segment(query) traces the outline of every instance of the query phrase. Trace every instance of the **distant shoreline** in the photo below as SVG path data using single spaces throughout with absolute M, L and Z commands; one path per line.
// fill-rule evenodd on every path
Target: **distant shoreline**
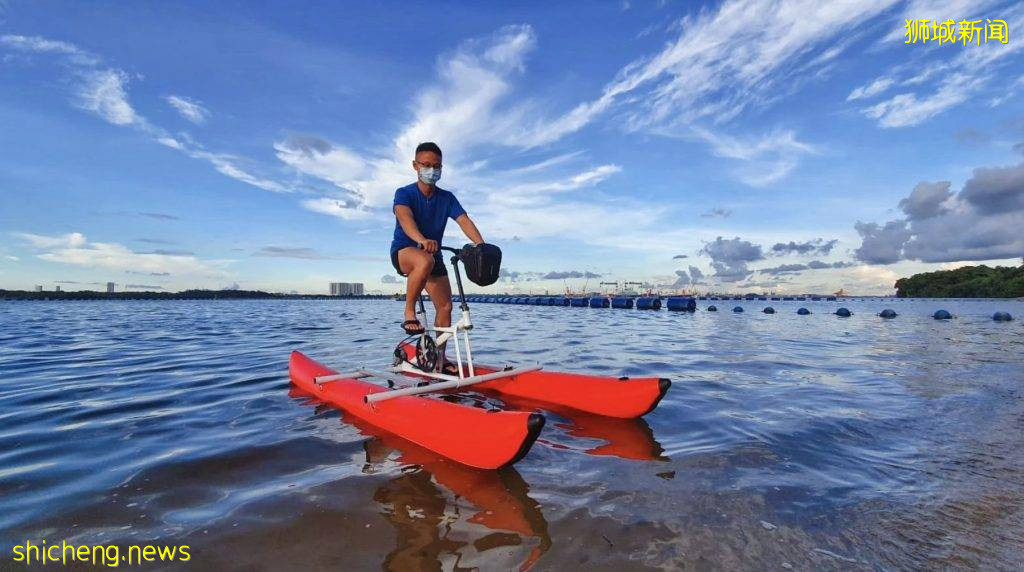
M 295 300 L 350 300 L 393 299 L 394 295 L 385 294 L 353 296 L 335 296 L 323 294 L 282 294 L 259 291 L 233 290 L 188 290 L 180 292 L 156 292 L 148 291 L 111 293 L 94 291 L 46 291 L 0 290 L 0 300 L 55 301 L 134 300 L 233 300 L 268 299 Z
M 95 291 L 45 291 L 41 292 L 17 290 L 0 290 L 0 301 L 133 301 L 156 300 L 394 300 L 399 299 L 393 294 L 386 294 L 335 296 L 324 294 L 284 294 L 259 291 L 233 290 L 188 290 L 180 292 L 155 292 L 149 291 L 108 293 Z M 913 299 L 1007 300 L 1012 301 L 1024 301 L 1024 298 L 1017 297 L 947 296 L 905 296 L 847 295 L 828 302 L 868 300 L 890 300 L 896 302 Z M 715 296 L 683 296 L 701 300 L 763 301 L 758 297 L 717 295 Z M 470 296 L 503 297 L 510 294 L 466 294 Z M 813 301 L 807 297 L 788 297 L 795 301 Z M 585 297 L 615 296 L 589 292 Z M 657 297 L 665 299 L 677 295 L 665 294 Z M 773 296 L 770 301 L 783 301 Z M 547 295 L 531 297 L 551 297 Z M 826 301 L 823 296 L 819 301 Z

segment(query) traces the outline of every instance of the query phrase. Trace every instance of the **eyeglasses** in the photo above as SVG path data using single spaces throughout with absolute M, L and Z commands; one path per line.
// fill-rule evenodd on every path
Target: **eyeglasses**
M 414 160 L 414 163 L 423 167 L 430 168 L 438 169 L 442 169 L 442 165 L 441 163 L 433 164 L 424 163 Z

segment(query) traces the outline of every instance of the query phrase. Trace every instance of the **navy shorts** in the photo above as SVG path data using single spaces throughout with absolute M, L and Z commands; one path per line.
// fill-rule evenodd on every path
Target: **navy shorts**
M 438 277 L 448 275 L 443 258 L 440 252 L 434 254 L 434 265 L 432 269 L 431 276 Z M 393 266 L 398 274 L 404 277 L 408 276 L 401 271 L 398 259 L 398 251 L 391 252 L 391 261 Z

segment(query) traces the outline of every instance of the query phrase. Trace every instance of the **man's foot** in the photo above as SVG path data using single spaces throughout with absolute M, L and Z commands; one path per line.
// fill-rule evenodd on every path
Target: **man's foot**
M 411 319 L 403 322 L 402 326 L 405 332 L 409 335 L 416 335 L 423 334 L 425 330 L 421 323 L 420 323 L 418 319 Z

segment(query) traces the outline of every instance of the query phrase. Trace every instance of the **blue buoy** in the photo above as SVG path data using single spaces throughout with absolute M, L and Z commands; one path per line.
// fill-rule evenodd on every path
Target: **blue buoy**
M 889 319 L 894 318 L 898 315 L 894 310 L 890 309 L 883 309 L 878 315 L 880 317 Z
M 667 299 L 667 309 L 670 311 L 683 311 L 692 312 L 696 310 L 696 302 L 694 298 L 690 297 L 671 297 Z
M 1013 320 L 1012 316 L 1008 312 L 998 311 L 993 316 L 993 320 L 998 321 L 1011 321 Z
M 707 311 L 711 312 L 715 312 L 717 311 L 717 307 L 714 305 L 710 305 L 709 307 L 708 305 Z
M 948 311 L 940 309 L 933 314 L 933 318 L 937 320 L 942 320 L 951 319 L 952 315 Z
M 611 307 L 621 309 L 632 309 L 634 305 L 634 299 L 627 297 L 616 297 L 611 299 Z
M 768 306 L 763 309 L 763 313 L 768 314 L 773 314 L 776 312 L 775 311 L 772 307 Z
M 835 315 L 836 315 L 840 317 L 850 317 L 852 314 L 849 309 L 848 309 L 844 307 L 841 307 L 836 310 Z
M 657 297 L 641 297 L 636 299 L 636 308 L 640 310 L 660 310 L 662 305 L 661 299 Z
M 574 307 L 587 307 L 588 303 L 588 298 L 576 297 L 578 298 L 571 298 L 570 306 Z
M 812 313 L 806 308 L 802 307 L 797 310 L 797 314 L 800 315 L 808 315 Z
M 590 308 L 609 308 L 609 302 L 608 298 L 602 296 L 590 298 L 589 303 Z
M 741 313 L 744 311 L 742 307 L 740 306 L 735 306 L 732 311 L 735 313 Z

